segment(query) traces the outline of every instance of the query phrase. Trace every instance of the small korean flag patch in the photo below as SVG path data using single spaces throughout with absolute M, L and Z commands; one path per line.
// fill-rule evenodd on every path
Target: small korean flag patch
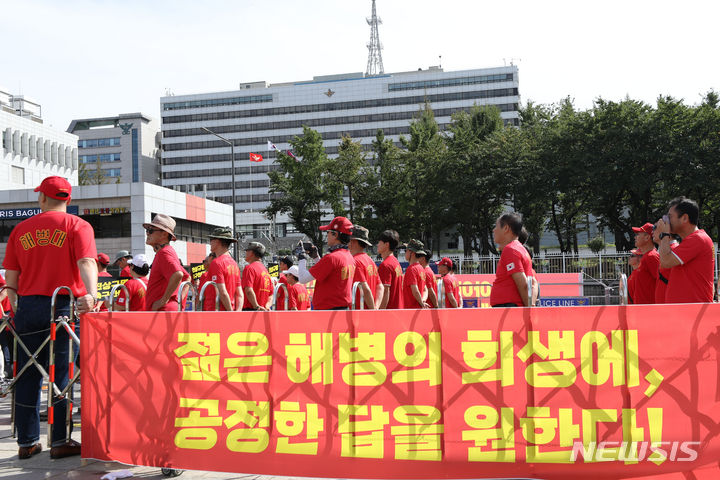
M 510 271 L 514 269 L 515 267 L 514 262 L 509 263 L 506 267 L 508 272 L 509 271 Z

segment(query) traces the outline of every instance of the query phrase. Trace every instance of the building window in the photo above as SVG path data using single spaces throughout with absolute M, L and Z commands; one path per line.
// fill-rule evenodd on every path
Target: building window
M 120 144 L 120 137 L 115 137 L 113 138 L 89 139 L 82 139 L 78 141 L 78 148 L 94 148 L 98 147 L 119 146 Z
M 18 184 L 25 185 L 25 172 L 24 168 L 19 167 L 15 166 L 11 166 L 11 174 L 12 182 Z
M 115 178 L 121 176 L 121 169 L 119 168 L 115 168 L 113 169 L 103 169 L 102 172 L 104 176 L 109 177 Z
M 138 129 L 132 129 L 132 182 L 139 182 L 139 149 L 138 142 L 139 144 L 138 135 Z
M 252 103 L 272 102 L 272 95 L 259 95 L 257 96 L 234 97 L 230 98 L 212 99 L 194 101 L 166 103 L 162 105 L 163 110 L 172 110 L 207 107 L 221 106 L 236 105 Z
M 101 162 L 105 163 L 110 162 L 120 162 L 121 160 L 120 153 L 110 153 L 108 154 L 82 155 L 79 156 L 80 163 L 87 164 Z
M 131 213 L 121 213 L 123 214 L 103 215 L 83 215 L 80 217 L 90 223 L 94 230 L 95 234 L 95 238 L 110 238 L 131 237 Z

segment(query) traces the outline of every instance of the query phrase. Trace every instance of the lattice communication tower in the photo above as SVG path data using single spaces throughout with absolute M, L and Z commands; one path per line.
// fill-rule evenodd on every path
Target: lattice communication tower
M 372 16 L 366 20 L 371 29 L 371 36 L 370 41 L 367 45 L 369 52 L 366 72 L 365 75 L 368 76 L 384 74 L 384 70 L 381 52 L 382 48 L 379 38 L 378 25 L 382 23 L 381 19 L 376 16 L 376 4 L 375 0 L 372 0 Z

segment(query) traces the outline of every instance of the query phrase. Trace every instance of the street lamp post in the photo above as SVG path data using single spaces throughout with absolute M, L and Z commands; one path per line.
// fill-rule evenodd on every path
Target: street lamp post
M 237 239 L 236 231 L 237 227 L 236 212 L 236 191 L 235 168 L 234 143 L 226 138 L 216 133 L 205 127 L 200 127 L 210 134 L 215 136 L 230 146 L 231 150 L 231 169 L 232 199 L 232 216 L 233 224 L 232 226 L 233 238 Z M 234 258 L 236 262 L 238 261 L 239 249 L 237 243 L 234 247 Z

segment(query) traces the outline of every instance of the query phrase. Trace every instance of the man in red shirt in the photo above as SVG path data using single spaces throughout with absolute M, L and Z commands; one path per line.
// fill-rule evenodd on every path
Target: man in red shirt
M 658 221 L 657 226 L 661 243 L 659 248 L 660 266 L 672 270 L 666 291 L 666 303 L 693 303 L 712 302 L 715 264 L 714 244 L 704 230 L 698 228 L 699 210 L 697 203 L 684 197 L 680 197 L 670 201 L 667 217 Z M 679 235 L 682 240 L 675 250 L 671 250 L 672 234 Z
M 241 283 L 245 296 L 243 306 L 243 311 L 266 311 L 270 309 L 272 301 L 272 281 L 270 276 L 262 261 L 266 251 L 264 245 L 258 242 L 250 242 L 245 251 L 245 259 L 249 264 L 243 269 Z
M 308 270 L 304 252 L 301 245 L 296 251 L 298 259 L 299 279 L 300 283 L 307 283 L 315 279 L 316 283 L 313 298 L 313 309 L 320 310 L 348 310 L 352 302 L 352 286 L 355 270 L 355 262 L 348 249 L 348 245 L 352 231 L 352 224 L 346 217 L 335 217 L 329 224 L 320 227 L 320 231 L 327 231 L 327 237 L 328 253 L 321 258 Z
M 155 256 L 150 273 L 146 295 L 146 309 L 150 311 L 179 311 L 177 292 L 178 288 L 183 279 L 188 276 L 170 242 L 177 240 L 174 231 L 177 222 L 166 214 L 156 214 L 151 223 L 144 223 L 143 226 L 146 230 L 146 244 L 151 246 L 155 252 Z
M 419 262 L 418 255 L 425 255 L 424 245 L 420 240 L 412 239 L 406 246 L 405 258 L 409 263 L 404 275 L 403 282 L 403 306 L 408 309 L 429 308 L 429 304 L 423 300 L 427 286 L 425 270 Z
M 633 249 L 629 258 L 628 259 L 628 264 L 631 268 L 630 274 L 627 279 L 627 289 L 628 303 L 633 304 L 635 303 L 634 300 L 636 293 L 636 286 L 638 275 L 636 275 L 637 269 L 639 268 L 642 257 L 642 253 L 637 249 Z
M 431 308 L 438 308 L 437 283 L 434 271 L 432 269 L 429 265 L 429 259 L 427 254 L 423 255 L 418 255 L 418 261 L 423 268 L 425 273 L 426 287 L 424 300 L 429 304 Z
M 146 277 L 149 272 L 150 268 L 145 254 L 138 254 L 128 261 L 132 279 L 127 281 L 124 285 L 128 291 L 129 297 L 129 304 L 126 298 L 125 291 L 120 289 L 118 296 L 115 300 L 114 311 L 125 311 L 126 304 L 128 304 L 128 310 L 136 312 L 139 311 L 145 311 L 145 300 L 147 288 L 147 279 Z
M 518 239 L 523 227 L 521 216 L 515 213 L 508 213 L 499 217 L 493 230 L 494 240 L 501 250 L 501 254 L 496 271 L 496 276 L 491 290 L 490 301 L 491 306 L 498 307 L 528 306 L 530 299 L 528 293 L 528 281 L 527 277 L 532 271 L 531 261 L 527 252 Z
M 397 232 L 393 230 L 386 230 L 380 235 L 377 245 L 377 249 L 383 260 L 378 268 L 378 273 L 383 289 L 383 294 L 378 305 L 378 309 L 399 309 L 403 307 L 402 298 L 402 290 L 403 274 L 402 269 L 397 259 L 393 253 L 399 244 L 399 236 Z
M 279 260 L 278 265 L 278 269 L 280 273 L 278 277 L 278 283 L 285 285 L 289 293 L 290 289 L 285 273 L 294 265 L 293 256 L 285 256 Z M 285 291 L 282 287 L 278 291 L 276 303 L 276 310 L 280 311 L 285 309 Z M 288 307 L 290 300 L 288 297 Z
M 459 284 L 456 278 L 453 274 L 453 263 L 451 259 L 447 257 L 443 257 L 438 264 L 438 271 L 442 277 L 443 285 L 443 290 L 445 298 L 445 308 L 461 308 L 459 293 Z
M 288 310 L 296 310 L 301 311 L 309 309 L 309 296 L 305 285 L 298 282 L 299 272 L 298 266 L 294 265 L 289 268 L 289 269 L 282 272 L 286 276 L 289 294 Z
M 379 305 L 383 295 L 384 288 L 379 278 L 377 266 L 370 256 L 365 251 L 366 247 L 372 246 L 369 240 L 369 233 L 367 229 L 358 225 L 354 225 L 352 234 L 349 244 L 349 250 L 353 257 L 355 264 L 355 269 L 354 282 L 360 282 L 360 287 L 363 291 L 365 309 L 377 309 Z M 355 300 L 355 309 L 360 309 L 360 301 L 359 296 Z
M 113 265 L 121 269 L 119 276 L 128 278 L 131 277 L 129 262 L 133 257 L 127 250 L 122 250 L 117 252 Z
M 658 272 L 658 279 L 656 283 L 655 296 L 655 303 L 660 304 L 665 303 L 667 285 L 671 276 L 672 269 L 668 268 L 659 267 Z M 657 222 L 653 229 L 653 242 L 659 246 L 661 242 L 660 237 L 660 233 L 657 229 Z M 670 247 L 673 251 L 678 245 L 677 240 L 673 237 L 670 241 Z M 658 254 L 658 263 L 659 261 L 659 252 Z
M 652 223 L 646 223 L 640 227 L 633 227 L 632 229 L 635 234 L 635 246 L 642 256 L 639 266 L 633 274 L 635 277 L 633 304 L 651 304 L 655 303 L 655 296 L 656 282 L 658 281 L 659 261 L 659 256 L 656 250 L 652 239 L 653 227 Z
M 98 269 L 98 278 L 112 278 L 111 274 L 107 272 L 107 270 L 109 263 L 109 258 L 107 254 L 100 252 L 97 256 L 96 260 Z M 106 297 L 99 299 L 100 302 L 99 311 L 108 311 L 109 299 Z
M 95 308 L 98 273 L 96 260 L 97 254 L 92 226 L 81 218 L 67 213 L 67 206 L 71 199 L 72 188 L 66 179 L 54 175 L 44 179 L 36 189 L 41 213 L 19 223 L 10 234 L 3 262 L 11 305 L 16 306 L 15 317 L 16 331 L 30 352 L 34 352 L 44 343 L 50 331 L 51 297 L 58 286 L 68 286 L 77 300 L 77 310 L 81 315 Z M 15 392 L 15 425 L 17 429 L 18 455 L 20 459 L 27 459 L 41 451 L 39 440 L 39 403 L 43 379 L 36 367 L 30 366 L 17 380 Z M 57 458 L 80 454 L 80 444 L 67 437 L 64 420 L 67 412 L 67 398 L 53 398 L 53 415 L 58 421 L 52 431 L 50 457 Z M 68 335 L 63 327 L 57 330 L 55 349 L 55 382 L 61 391 L 67 386 L 69 361 Z M 70 316 L 70 298 L 65 291 L 56 297 L 56 317 Z M 39 363 L 47 368 L 49 353 L 47 344 L 36 357 Z M 18 349 L 18 372 L 27 363 L 28 357 L 24 349 Z
M 230 227 L 217 227 L 209 234 L 211 252 L 216 255 L 209 267 L 207 281 L 215 282 L 219 296 L 219 311 L 240 311 L 242 307 L 244 298 L 241 285 L 240 269 L 229 253 L 230 246 L 237 243 Z M 203 311 L 215 311 L 216 292 L 214 288 L 208 287 L 205 291 L 205 296 L 203 306 Z

